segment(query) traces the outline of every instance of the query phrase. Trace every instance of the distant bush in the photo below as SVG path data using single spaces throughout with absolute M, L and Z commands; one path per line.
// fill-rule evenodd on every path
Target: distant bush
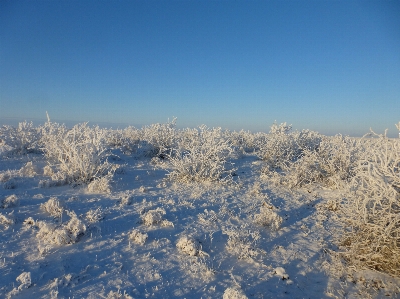
M 308 130 L 297 131 L 289 133 L 291 126 L 286 125 L 286 123 L 278 125 L 275 122 L 271 127 L 270 133 L 266 134 L 264 138 L 259 138 L 259 150 L 257 153 L 259 157 L 267 163 L 267 165 L 263 170 L 264 174 L 273 171 L 288 171 L 292 164 L 305 155 L 305 152 L 313 152 L 317 150 L 322 140 L 322 135 L 316 132 Z
M 285 185 L 291 188 L 300 188 L 312 184 L 317 183 L 333 189 L 343 188 L 355 174 L 355 170 L 362 148 L 357 140 L 354 138 L 337 135 L 333 137 L 324 136 L 312 131 L 304 130 L 298 133 L 292 133 L 292 142 L 293 147 L 291 151 L 290 159 L 283 162 L 278 170 L 283 170 L 271 175 L 273 181 L 277 183 Z M 269 164 L 263 171 L 264 175 L 274 170 Z
M 104 177 L 111 177 L 117 166 L 108 162 L 107 158 L 110 154 L 106 143 L 107 131 L 98 127 L 89 128 L 86 123 L 76 125 L 70 130 L 63 125 L 47 122 L 42 129 L 43 135 L 42 142 L 46 156 L 50 164 L 54 164 L 60 173 L 53 173 L 53 180 L 65 181 L 67 183 L 89 183 L 97 179 Z
M 200 126 L 198 130 L 187 129 L 182 135 L 177 148 L 171 151 L 168 157 L 173 169 L 168 175 L 169 179 L 176 182 L 182 182 L 186 183 L 193 182 L 227 182 L 231 180 L 233 169 L 227 168 L 228 162 L 227 157 L 232 153 L 233 149 L 229 140 L 223 137 L 221 128 L 216 128 L 210 129 L 205 126 Z
M 165 158 L 170 150 L 176 146 L 177 135 L 176 124 L 176 118 L 173 118 L 173 120 L 164 124 L 153 124 L 149 126 L 146 126 L 141 129 L 141 141 L 138 145 L 139 150 L 143 145 L 147 155 L 152 157 L 157 156 L 161 158 Z
M 24 154 L 36 152 L 40 152 L 39 143 L 41 137 L 40 130 L 34 127 L 32 122 L 23 121 L 25 122 L 19 122 L 18 127 L 9 126 L 5 125 L 0 128 L 0 140 L 6 145 L 12 148 L 11 152 L 18 154 Z

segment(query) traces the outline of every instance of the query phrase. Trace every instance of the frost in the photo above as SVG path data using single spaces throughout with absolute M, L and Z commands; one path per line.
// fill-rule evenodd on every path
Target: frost
M 41 209 L 45 211 L 54 217 L 61 217 L 64 211 L 64 208 L 62 203 L 59 199 L 55 197 L 51 197 L 48 201 L 43 204 L 41 204 Z
M 45 243 L 58 245 L 71 244 L 77 242 L 79 237 L 86 232 L 86 225 L 81 220 L 77 218 L 76 214 L 72 212 L 68 213 L 71 218 L 68 222 L 62 225 L 57 226 L 53 224 L 42 221 L 38 222 L 39 231 L 36 237 L 44 241 Z
M 100 209 L 102 208 L 98 208 L 94 210 L 94 209 L 89 210 L 86 214 L 86 220 L 90 223 L 94 223 L 98 222 L 104 218 L 104 212 Z
M 120 290 L 116 291 L 110 291 L 107 296 L 106 299 L 133 299 L 133 297 L 132 297 L 125 292 L 123 293 L 120 292 Z
M 147 226 L 157 225 L 164 226 L 173 226 L 173 223 L 167 220 L 164 220 L 163 217 L 166 213 L 165 209 L 161 208 L 157 208 L 157 209 L 147 211 L 144 215 L 141 216 L 143 224 Z
M 177 243 L 176 246 L 181 252 L 186 254 L 192 256 L 204 255 L 205 253 L 200 249 L 202 248 L 199 242 L 199 241 L 185 235 L 180 238 Z
M 148 238 L 148 234 L 140 232 L 139 230 L 135 229 L 129 234 L 129 239 L 133 241 L 134 243 L 142 245 L 145 244 L 145 243 Z
M 223 298 L 224 299 L 246 299 L 248 298 L 242 290 L 236 287 L 232 288 L 228 288 L 224 291 Z
M 4 225 L 7 228 L 15 223 L 15 218 L 13 212 L 15 211 L 13 211 L 9 213 L 4 215 L 5 214 L 0 213 L 0 224 Z
M 37 167 L 33 165 L 32 161 L 28 162 L 19 170 L 19 172 L 21 176 L 32 177 L 36 175 L 37 175 Z
M 107 194 L 111 193 L 111 176 L 109 175 L 98 178 L 95 178 L 93 181 L 88 184 L 88 191 L 91 193 L 107 193 Z
M 273 211 L 273 207 L 269 205 L 264 205 L 260 207 L 260 213 L 254 215 L 254 219 L 255 223 L 262 226 L 266 226 L 272 229 L 273 230 L 278 230 L 281 225 L 283 221 L 282 217 L 280 217 L 277 213 Z
M 17 207 L 19 204 L 19 200 L 16 195 L 10 195 L 1 201 L 1 203 L 0 207 L 6 209 L 6 208 L 10 208 Z

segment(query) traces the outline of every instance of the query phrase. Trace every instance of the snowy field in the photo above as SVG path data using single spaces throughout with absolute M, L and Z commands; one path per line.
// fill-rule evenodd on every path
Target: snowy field
M 374 134 L 361 139 L 339 136 L 329 137 L 308 130 L 292 132 L 290 126 L 273 124 L 269 133 L 232 132 L 214 128 L 177 129 L 174 121 L 164 124 L 156 124 L 138 129 L 131 127 L 120 130 L 102 129 L 83 124 L 70 128 L 50 122 L 38 127 L 26 122 L 16 127 L 3 126 L 0 131 L 0 298 L 277 298 L 400 298 L 400 141 Z

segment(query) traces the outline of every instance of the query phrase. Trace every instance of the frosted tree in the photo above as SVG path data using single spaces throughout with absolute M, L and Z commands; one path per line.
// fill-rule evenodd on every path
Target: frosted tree
M 395 124 L 396 128 L 399 130 L 399 139 L 400 137 L 400 120 L 398 124 Z

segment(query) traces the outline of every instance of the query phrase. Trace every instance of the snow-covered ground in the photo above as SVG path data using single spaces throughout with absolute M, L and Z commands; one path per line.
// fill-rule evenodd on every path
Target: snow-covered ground
M 180 183 L 166 180 L 171 165 L 161 159 L 155 163 L 153 159 L 132 155 L 116 148 L 109 160 L 121 166 L 113 177 L 111 193 L 89 193 L 86 185 L 47 186 L 40 183 L 49 178 L 44 172 L 46 160 L 42 153 L 8 154 L 9 147 L 3 146 L 0 150 L 0 278 L 0 298 L 247 298 L 400 298 L 400 279 L 376 271 L 341 269 L 330 253 L 336 250 L 333 240 L 337 221 L 335 202 L 342 197 L 340 191 L 327 189 L 315 184 L 303 189 L 289 189 L 272 183 L 260 174 L 264 162 L 252 153 L 245 153 L 233 160 L 236 170 L 232 182 L 228 184 L 210 183 Z

